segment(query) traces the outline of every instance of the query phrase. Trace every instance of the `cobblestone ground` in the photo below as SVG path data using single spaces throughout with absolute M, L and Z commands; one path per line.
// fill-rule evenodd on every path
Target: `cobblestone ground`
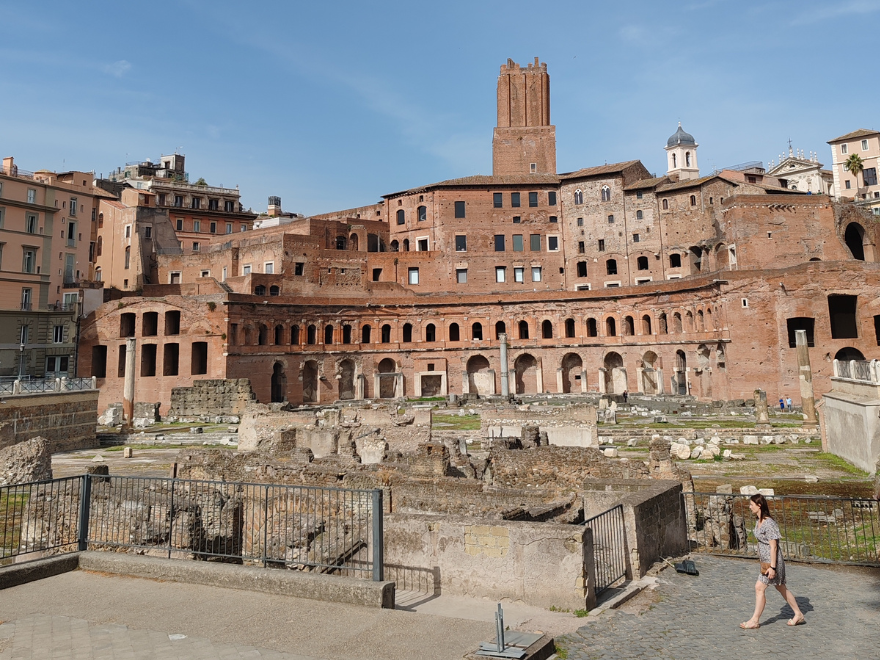
M 770 587 L 760 629 L 744 631 L 737 626 L 751 617 L 754 606 L 754 585 L 758 570 L 755 562 L 696 555 L 696 561 L 701 576 L 678 575 L 669 569 L 661 572 L 658 590 L 659 602 L 640 615 L 611 610 L 592 618 L 574 634 L 556 639 L 567 660 L 644 659 L 681 660 L 764 657 L 783 657 L 795 660 L 819 659 L 880 658 L 880 570 L 832 568 L 787 564 L 787 580 L 807 621 L 806 625 L 790 627 L 785 624 L 793 614 L 778 592 Z

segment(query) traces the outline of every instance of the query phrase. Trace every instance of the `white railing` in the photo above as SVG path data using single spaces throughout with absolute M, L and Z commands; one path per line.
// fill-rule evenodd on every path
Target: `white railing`
M 876 360 L 835 360 L 833 362 L 833 377 L 848 380 L 852 380 L 880 385 L 880 361 Z
M 70 378 L 43 378 L 31 379 L 27 378 L 5 379 L 0 382 L 0 393 L 12 395 L 76 391 L 92 390 L 97 389 L 96 377 Z

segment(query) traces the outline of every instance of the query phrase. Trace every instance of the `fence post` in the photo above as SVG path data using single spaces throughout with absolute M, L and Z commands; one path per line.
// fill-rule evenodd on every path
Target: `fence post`
M 78 528 L 78 551 L 86 551 L 88 543 L 89 529 L 90 500 L 91 484 L 91 475 L 86 474 L 82 476 L 80 494 Z
M 383 508 L 383 491 L 375 488 L 372 492 L 372 530 L 373 546 L 372 550 L 373 576 L 374 581 L 384 581 L 384 553 Z
M 268 530 L 269 486 L 266 484 L 263 506 L 264 510 L 263 515 L 263 530 L 262 553 L 262 558 L 263 568 L 267 567 L 267 554 Z
M 167 554 L 169 559 L 171 558 L 173 545 L 173 532 L 174 506 L 174 496 L 176 479 L 171 479 L 171 487 L 168 514 L 169 518 L 168 529 L 168 545 Z

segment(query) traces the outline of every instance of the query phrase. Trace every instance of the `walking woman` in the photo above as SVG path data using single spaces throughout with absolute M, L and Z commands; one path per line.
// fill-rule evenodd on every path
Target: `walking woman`
M 794 616 L 786 622 L 790 627 L 805 623 L 805 619 L 792 592 L 786 588 L 785 566 L 779 542 L 780 534 L 778 524 L 770 516 L 768 504 L 764 496 L 759 493 L 750 497 L 749 507 L 757 519 L 754 535 L 758 541 L 759 560 L 761 564 L 761 573 L 755 585 L 756 601 L 754 614 L 749 620 L 740 624 L 742 629 L 755 629 L 760 627 L 760 618 L 766 603 L 765 591 L 769 585 L 775 586 L 792 609 Z

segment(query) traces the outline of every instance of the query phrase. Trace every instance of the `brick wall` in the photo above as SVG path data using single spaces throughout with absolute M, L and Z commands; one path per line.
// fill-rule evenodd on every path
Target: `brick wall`
M 4 397 L 4 401 L 0 408 L 0 423 L 11 426 L 11 433 L 4 434 L 8 444 L 15 444 L 40 436 L 47 438 L 52 453 L 94 447 L 98 444 L 96 438 L 98 392 L 93 390 L 87 391 L 48 393 Z

